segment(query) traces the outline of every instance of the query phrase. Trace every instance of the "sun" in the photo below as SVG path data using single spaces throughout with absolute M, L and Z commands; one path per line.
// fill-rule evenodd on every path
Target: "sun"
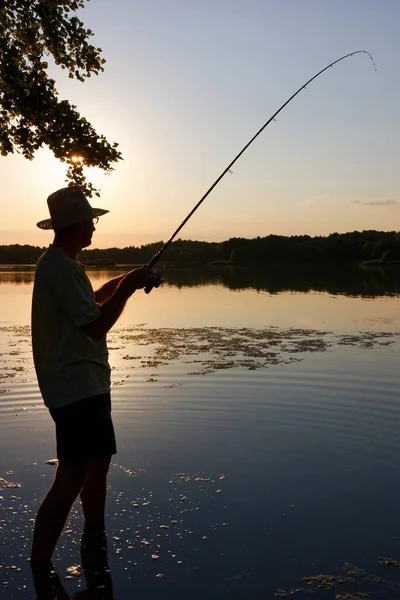
M 72 155 L 71 157 L 71 161 L 76 164 L 82 162 L 83 162 L 83 156 L 79 155 Z

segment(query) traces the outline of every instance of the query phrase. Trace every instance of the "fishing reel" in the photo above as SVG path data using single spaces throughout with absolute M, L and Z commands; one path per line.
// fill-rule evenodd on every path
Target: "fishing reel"
M 148 280 L 145 287 L 144 288 L 145 294 L 149 294 L 153 288 L 158 288 L 163 282 L 162 276 L 162 272 L 158 269 L 151 269 L 150 274 L 149 272 Z

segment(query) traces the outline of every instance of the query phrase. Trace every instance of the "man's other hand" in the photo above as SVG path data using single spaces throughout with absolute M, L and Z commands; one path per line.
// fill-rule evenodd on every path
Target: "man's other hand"
M 127 296 L 131 295 L 138 289 L 144 288 L 148 282 L 151 273 L 151 269 L 147 268 L 139 268 L 131 271 L 126 274 L 122 280 L 119 285 L 123 290 Z

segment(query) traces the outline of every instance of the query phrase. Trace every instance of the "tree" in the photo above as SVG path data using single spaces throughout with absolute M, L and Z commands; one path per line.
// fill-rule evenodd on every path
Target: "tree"
M 85 0 L 0 0 L 0 151 L 3 156 L 16 152 L 21 153 L 26 158 L 32 160 L 36 151 L 43 146 L 48 146 L 56 158 L 68 165 L 67 176 L 70 185 L 79 185 L 88 196 L 99 195 L 91 183 L 86 180 L 83 170 L 84 166 L 97 166 L 107 172 L 113 170 L 113 164 L 122 158 L 116 143 L 110 144 L 103 135 L 99 135 L 85 117 L 81 116 L 74 105 L 65 100 L 60 100 L 54 81 L 48 75 L 48 58 L 63 69 L 67 70 L 70 78 L 83 82 L 93 74 L 98 75 L 106 61 L 101 56 L 101 48 L 94 47 L 89 41 L 93 34 L 74 13 L 85 6 Z

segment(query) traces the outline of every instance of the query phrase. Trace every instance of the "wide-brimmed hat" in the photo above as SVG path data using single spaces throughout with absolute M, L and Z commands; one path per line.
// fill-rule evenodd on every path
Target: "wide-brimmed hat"
M 46 230 L 52 229 L 56 230 L 64 228 L 74 224 L 95 218 L 110 212 L 108 210 L 97 208 L 93 208 L 89 203 L 82 191 L 78 186 L 61 188 L 53 193 L 47 198 L 47 202 L 51 218 L 43 220 L 37 223 L 37 227 Z

